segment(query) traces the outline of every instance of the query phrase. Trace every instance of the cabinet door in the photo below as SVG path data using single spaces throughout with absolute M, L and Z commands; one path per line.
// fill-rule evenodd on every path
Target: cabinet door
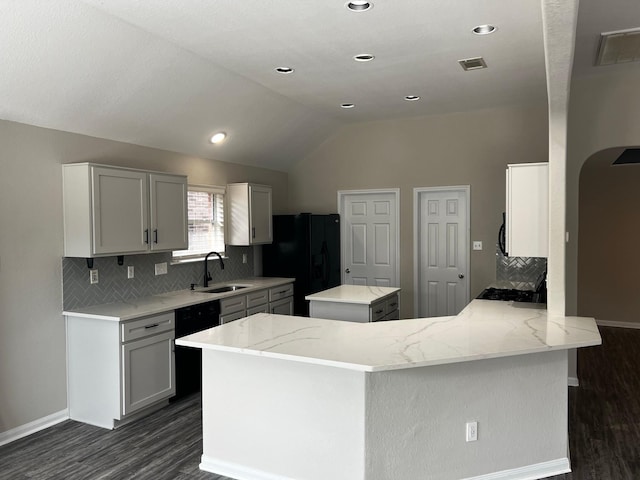
M 288 315 L 293 315 L 293 296 L 288 298 L 282 299 L 275 302 L 270 303 L 270 307 L 269 309 L 271 314 Z
M 180 176 L 156 174 L 149 174 L 150 196 L 150 242 L 151 250 L 160 251 L 184 249 L 188 248 L 187 203 L 187 177 Z
M 132 171 L 101 167 L 91 167 L 92 193 L 92 248 L 94 254 L 117 254 L 146 252 L 148 248 L 149 233 L 147 229 L 148 197 L 147 174 L 143 172 Z
M 256 185 L 250 185 L 250 244 L 257 244 L 272 243 L 273 239 L 272 228 L 272 187 Z
M 174 331 L 173 331 L 126 343 L 121 346 L 122 354 L 122 414 L 126 415 L 148 406 L 160 400 L 171 397 L 175 392 Z
M 548 163 L 536 163 L 534 164 L 516 164 L 508 166 L 507 175 L 507 251 L 509 256 L 520 257 L 548 257 Z

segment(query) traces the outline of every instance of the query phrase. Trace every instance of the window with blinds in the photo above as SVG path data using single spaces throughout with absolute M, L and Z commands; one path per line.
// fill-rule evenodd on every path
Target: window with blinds
M 212 250 L 223 254 L 225 249 L 224 236 L 224 187 L 213 187 L 189 185 L 188 196 L 188 228 L 189 246 L 188 250 L 173 251 L 173 260 L 180 261 L 202 258 Z

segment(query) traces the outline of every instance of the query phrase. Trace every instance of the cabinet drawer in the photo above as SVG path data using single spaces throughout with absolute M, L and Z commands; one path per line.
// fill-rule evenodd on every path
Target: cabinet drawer
M 293 284 L 287 284 L 277 287 L 271 288 L 269 291 L 269 301 L 272 302 L 284 298 L 288 297 L 293 295 Z
M 385 315 L 387 315 L 397 310 L 399 310 L 399 298 L 397 294 L 395 294 L 386 300 L 385 305 Z
M 261 305 L 267 304 L 269 300 L 269 291 L 266 289 L 258 291 L 249 293 L 246 296 L 246 307 L 249 308 L 255 307 Z
M 231 313 L 239 311 L 244 311 L 246 308 L 246 295 L 239 295 L 235 296 L 229 297 L 220 300 L 220 312 L 221 316 Z
M 399 312 L 400 311 L 396 310 L 385 315 L 382 320 L 386 321 L 391 320 L 399 320 Z
M 381 301 L 371 305 L 371 321 L 377 321 L 381 319 L 385 316 L 385 301 Z
M 247 312 L 247 316 L 249 316 L 258 313 L 269 313 L 269 306 L 266 302 L 265 304 L 257 306 L 252 308 L 248 308 L 246 314 Z
M 174 330 L 175 322 L 175 316 L 173 311 L 161 314 L 124 322 L 121 323 L 121 341 L 126 342 L 151 335 L 170 330 Z
M 220 316 L 220 324 L 224 324 L 246 317 L 246 310 L 242 310 L 237 312 L 235 312 Z
M 271 314 L 288 315 L 293 315 L 293 298 L 284 298 L 274 302 L 270 303 L 269 307 L 269 311 Z

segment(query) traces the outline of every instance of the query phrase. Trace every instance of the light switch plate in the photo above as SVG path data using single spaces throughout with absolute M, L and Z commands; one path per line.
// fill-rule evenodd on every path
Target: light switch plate
M 95 284 L 99 283 L 98 269 L 91 269 L 90 272 L 90 284 Z
M 482 241 L 473 241 L 473 250 L 481 250 L 483 249 L 482 245 Z
M 135 273 L 134 272 L 134 266 L 128 266 L 127 269 L 127 278 L 130 279 L 134 278 Z
M 160 275 L 167 274 L 167 262 L 161 262 L 163 263 L 159 263 L 155 264 L 155 275 Z

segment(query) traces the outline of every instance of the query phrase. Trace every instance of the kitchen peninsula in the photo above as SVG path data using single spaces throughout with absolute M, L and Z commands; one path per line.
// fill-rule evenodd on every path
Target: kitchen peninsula
M 574 317 L 550 317 L 540 305 L 474 300 L 458 316 L 362 323 L 260 314 L 175 340 L 177 344 L 203 349 L 203 448 L 201 469 L 241 480 L 291 479 L 302 480 L 338 480 L 509 479 L 540 478 L 569 471 L 567 452 L 567 349 L 596 345 L 602 343 L 594 319 Z M 467 422 L 477 422 L 477 441 L 466 442 Z

